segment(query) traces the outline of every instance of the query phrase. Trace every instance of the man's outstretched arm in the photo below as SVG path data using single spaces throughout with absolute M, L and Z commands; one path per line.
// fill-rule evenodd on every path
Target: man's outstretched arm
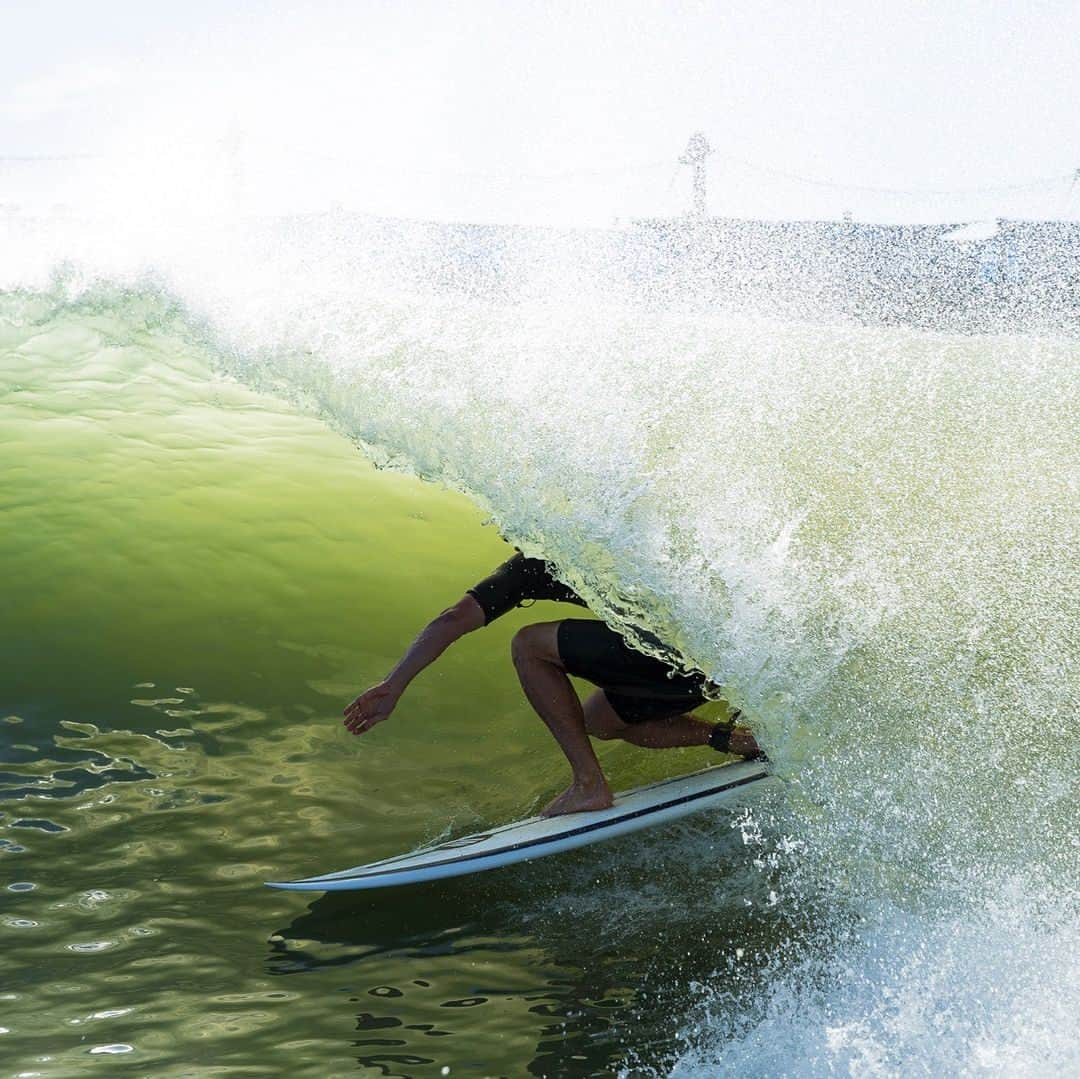
M 344 711 L 344 725 L 352 734 L 362 734 L 389 717 L 405 689 L 417 674 L 436 660 L 454 641 L 485 624 L 485 614 L 479 603 L 470 595 L 465 595 L 459 602 L 441 613 L 422 630 L 387 677 L 355 698 Z

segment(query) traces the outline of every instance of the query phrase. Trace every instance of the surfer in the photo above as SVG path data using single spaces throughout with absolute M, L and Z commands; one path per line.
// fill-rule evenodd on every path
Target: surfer
M 572 784 L 541 811 L 547 816 L 607 808 L 614 799 L 589 738 L 620 739 L 634 745 L 654 749 L 707 745 L 719 751 L 749 757 L 759 756 L 760 750 L 748 728 L 730 723 L 708 723 L 689 714 L 707 701 L 708 682 L 702 674 L 680 672 L 659 659 L 631 647 L 620 634 L 601 621 L 573 618 L 524 626 L 512 640 L 512 658 L 527 699 L 550 730 L 569 761 L 573 776 Z M 389 718 L 408 684 L 461 636 L 487 625 L 511 609 L 538 598 L 586 605 L 571 588 L 555 579 L 542 559 L 528 558 L 519 552 L 426 625 L 387 677 L 355 698 L 344 711 L 346 729 L 359 736 Z M 571 675 L 591 682 L 599 688 L 582 704 L 570 681 Z

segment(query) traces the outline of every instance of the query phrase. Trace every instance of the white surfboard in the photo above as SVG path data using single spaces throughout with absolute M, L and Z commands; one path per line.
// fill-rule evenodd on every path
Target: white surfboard
M 616 795 L 612 808 L 549 818 L 536 817 L 430 846 L 405 854 L 325 875 L 284 882 L 266 882 L 272 888 L 311 891 L 358 890 L 409 884 L 474 873 L 559 853 L 663 823 L 712 807 L 744 804 L 766 788 L 779 783 L 763 762 L 737 762 L 646 785 Z

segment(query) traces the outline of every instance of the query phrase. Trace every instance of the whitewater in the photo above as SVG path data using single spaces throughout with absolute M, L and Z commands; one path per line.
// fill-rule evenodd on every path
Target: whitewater
M 475 522 L 408 548 L 421 568 L 438 546 L 507 542 L 548 559 L 598 614 L 630 635 L 645 626 L 680 664 L 705 671 L 746 715 L 786 785 L 784 798 L 737 819 L 717 819 L 575 860 L 544 899 L 491 885 L 507 939 L 533 925 L 553 952 L 574 951 L 586 936 L 602 937 L 606 954 L 642 955 L 654 918 L 667 925 L 691 961 L 652 956 L 650 1037 L 614 1021 L 607 1064 L 633 1075 L 1050 1075 L 1080 1070 L 1080 814 L 1077 793 L 1080 344 L 1069 326 L 970 334 L 841 316 L 810 281 L 797 307 L 714 304 L 698 279 L 658 285 L 657 252 L 627 231 L 493 230 L 480 238 L 447 228 L 331 214 L 170 222 L 8 221 L 2 268 L 0 398 L 11 426 L 66 414 L 71 424 L 124 423 L 180 476 L 194 472 L 233 414 L 159 445 L 153 416 L 171 394 L 244 395 L 245 424 L 310 423 L 355 446 L 393 482 L 419 476 L 434 503 L 457 491 L 477 507 Z M 478 776 L 457 801 L 459 820 L 509 818 L 522 806 L 492 800 Z M 32 487 L 35 465 L 10 440 L 2 465 L 9 491 Z M 268 524 L 252 536 L 251 558 L 278 559 L 282 536 Z M 429 767 L 435 767 L 447 700 L 430 700 Z M 753 948 L 711 936 L 725 920 L 756 934 Z M 414 838 L 424 838 L 425 792 L 413 786 Z M 626 972 L 600 974 L 592 996 L 628 985 Z M 511 759 L 500 782 L 524 779 L 528 763 Z M 302 439 L 286 456 L 319 471 Z M 25 606 L 50 634 L 60 618 Z M 543 765 L 540 785 L 559 782 L 555 759 Z M 68 497 L 93 503 L 96 488 L 86 483 Z M 245 813 L 241 765 L 232 812 Z M 398 643 L 388 636 L 371 649 L 389 657 Z M 324 871 L 344 860 L 323 844 Z M 274 503 L 287 531 L 291 498 Z M 312 760 L 336 752 L 312 741 Z M 348 699 L 341 669 L 333 690 Z M 422 784 L 423 767 L 401 773 Z

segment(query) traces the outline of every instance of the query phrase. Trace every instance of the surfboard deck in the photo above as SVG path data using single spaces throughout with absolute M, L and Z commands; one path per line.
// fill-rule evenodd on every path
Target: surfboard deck
M 712 807 L 742 804 L 780 781 L 771 775 L 765 762 L 735 762 L 649 784 L 617 794 L 612 808 L 551 818 L 535 817 L 429 846 L 402 855 L 324 875 L 283 882 L 265 882 L 272 888 L 306 891 L 362 890 L 417 883 L 484 871 L 566 851 L 657 825 Z

